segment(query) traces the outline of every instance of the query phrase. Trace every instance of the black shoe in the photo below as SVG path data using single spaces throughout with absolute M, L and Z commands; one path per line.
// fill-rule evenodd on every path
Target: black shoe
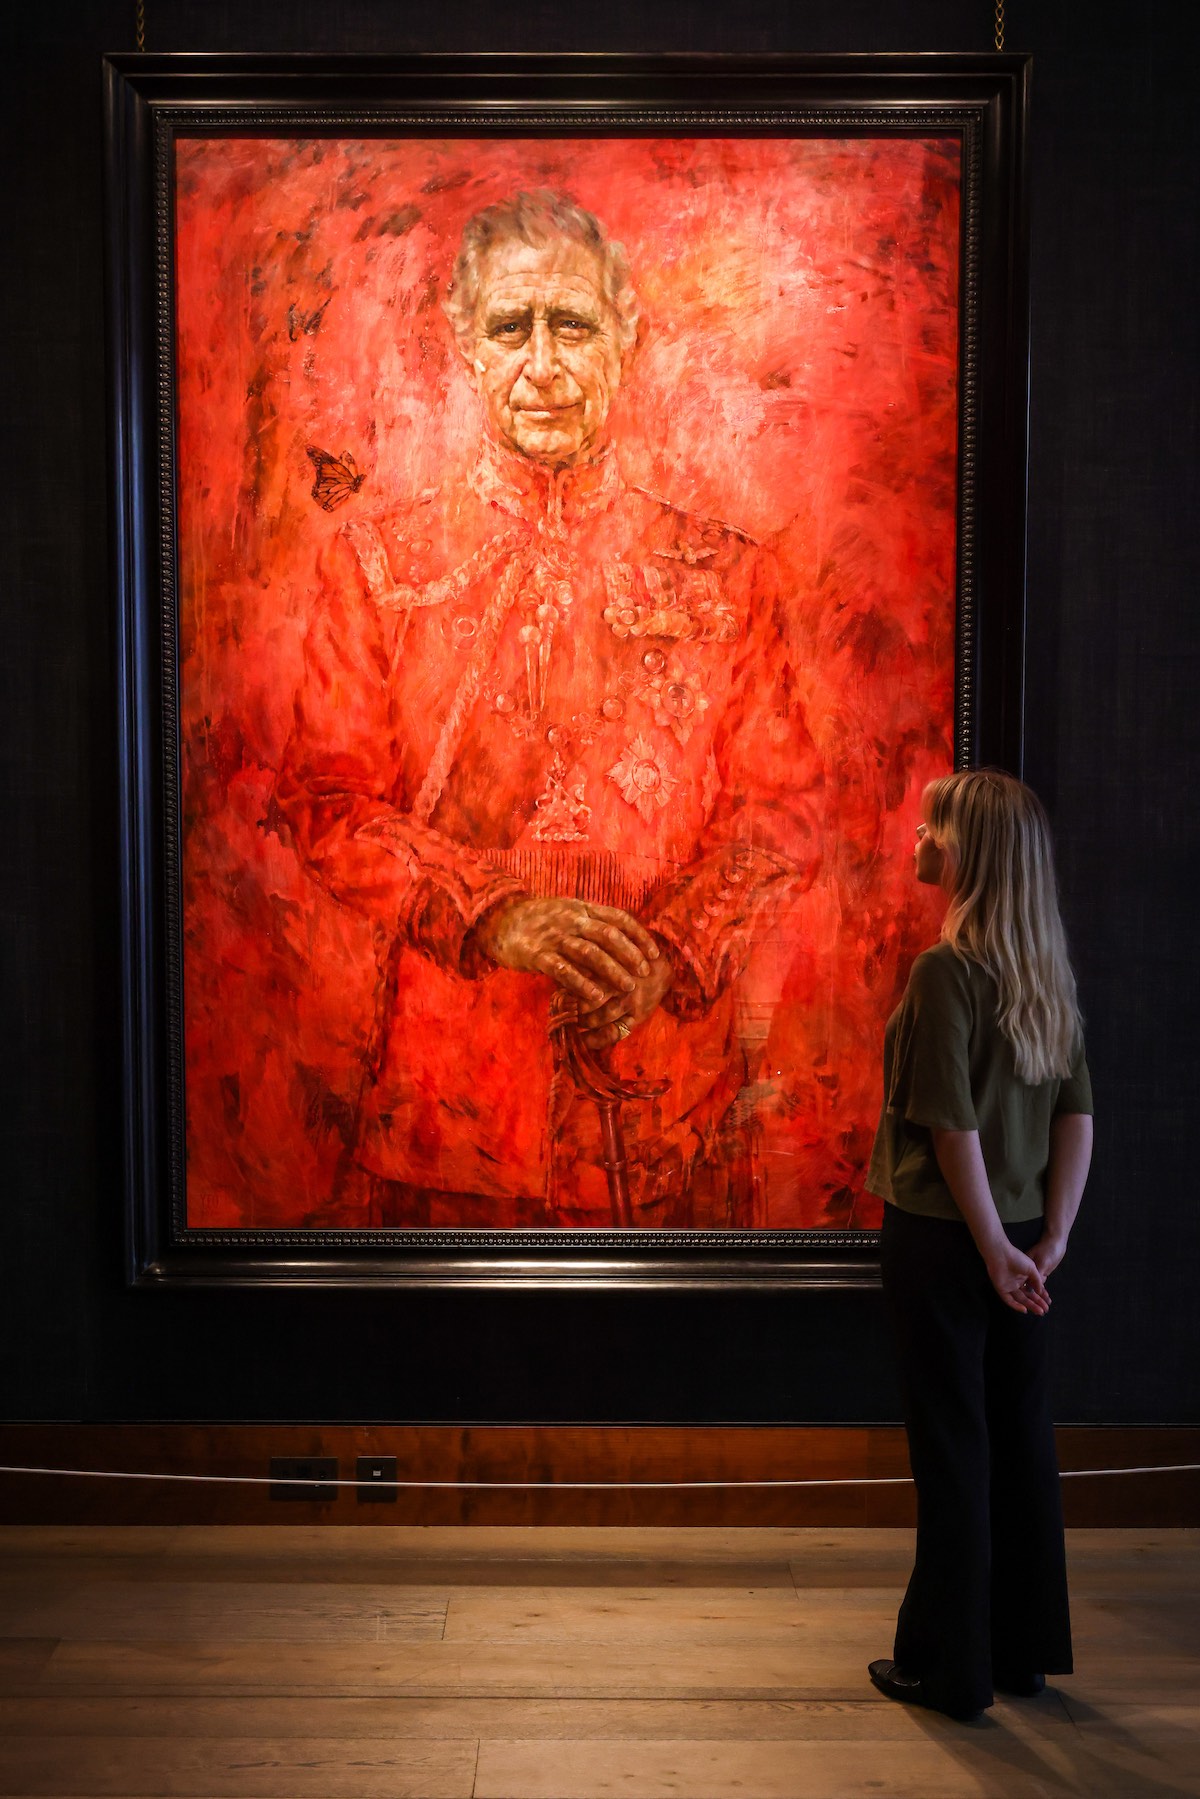
M 1044 1674 L 1019 1671 L 996 1672 L 993 1676 L 993 1684 L 996 1690 L 1009 1696 L 1036 1697 L 1044 1691 L 1046 1683 Z
M 959 1710 L 939 1704 L 928 1696 L 924 1689 L 921 1678 L 893 1660 L 881 1659 L 868 1664 L 868 1673 L 874 1685 L 888 1697 L 902 1702 L 940 1711 L 960 1722 L 976 1722 L 982 1718 L 982 1710 Z

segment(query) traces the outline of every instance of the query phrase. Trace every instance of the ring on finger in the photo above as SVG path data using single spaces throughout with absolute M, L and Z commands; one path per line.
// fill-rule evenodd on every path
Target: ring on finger
M 615 1028 L 619 1039 L 625 1039 L 630 1035 L 632 1028 L 632 1024 L 626 1017 L 617 1022 Z

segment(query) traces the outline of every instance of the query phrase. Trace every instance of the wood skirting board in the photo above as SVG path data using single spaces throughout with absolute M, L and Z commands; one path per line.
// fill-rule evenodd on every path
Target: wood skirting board
M 357 1457 L 396 1457 L 398 1482 L 532 1482 L 537 1490 L 491 1491 L 449 1486 L 399 1489 L 391 1502 L 342 1486 L 328 1499 L 272 1498 L 263 1486 L 63 1478 L 57 1475 L 0 1474 L 0 1523 L 657 1525 L 664 1526 L 909 1526 L 916 1516 L 903 1431 L 895 1426 L 276 1424 L 123 1424 L 0 1423 L 0 1465 L 187 1475 L 268 1476 L 270 1457 L 334 1457 L 341 1480 L 355 1480 Z M 1200 1474 L 1127 1474 L 1063 1480 L 1065 1513 L 1069 1526 L 1200 1526 Z M 1063 1471 L 1200 1463 L 1200 1427 L 1064 1426 L 1057 1433 Z M 738 1486 L 752 1480 L 868 1481 L 900 1476 L 904 1484 L 796 1487 Z M 707 1488 L 640 1489 L 635 1482 L 727 1482 Z M 569 1490 L 570 1482 L 612 1483 L 612 1492 Z

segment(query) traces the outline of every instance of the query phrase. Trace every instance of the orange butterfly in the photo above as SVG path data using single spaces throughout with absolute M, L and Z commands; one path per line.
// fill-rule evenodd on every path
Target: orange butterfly
M 312 496 L 323 509 L 331 511 L 346 501 L 362 487 L 366 474 L 358 472 L 354 456 L 346 450 L 340 459 L 331 453 L 309 443 L 305 449 L 315 469 L 314 483 L 311 490 Z

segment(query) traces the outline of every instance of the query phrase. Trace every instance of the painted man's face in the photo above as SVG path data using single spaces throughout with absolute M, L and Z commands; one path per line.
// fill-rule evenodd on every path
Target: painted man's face
M 588 459 L 600 438 L 621 373 L 619 324 L 603 289 L 600 265 L 591 250 L 563 237 L 540 247 L 513 240 L 499 242 L 484 256 L 468 357 L 493 429 L 505 445 L 548 466 L 564 466 Z

